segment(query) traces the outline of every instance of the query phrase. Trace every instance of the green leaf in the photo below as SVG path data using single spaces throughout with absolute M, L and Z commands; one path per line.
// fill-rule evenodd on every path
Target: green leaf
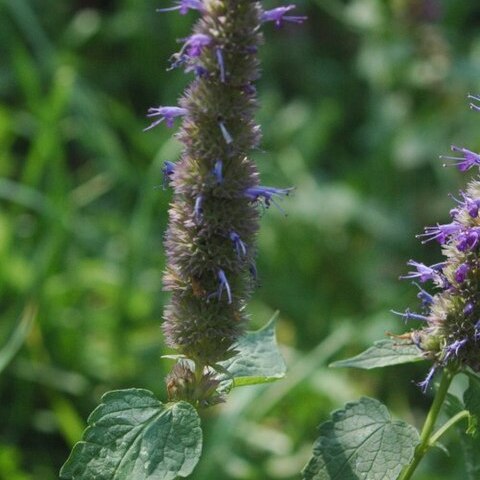
M 194 407 L 185 402 L 162 404 L 150 391 L 141 389 L 128 389 L 108 392 L 102 398 L 102 403 L 93 411 L 88 420 L 89 427 L 84 432 L 83 440 L 75 445 L 69 458 L 60 471 L 60 477 L 65 479 L 86 480 L 172 480 L 178 477 L 186 477 L 193 471 L 201 454 L 202 444 L 202 434 L 199 417 Z
M 469 385 L 464 394 L 463 398 L 466 409 L 473 415 L 480 419 L 480 379 L 477 375 L 473 374 L 468 374 L 469 381 Z
M 275 334 L 275 330 L 276 320 L 278 316 L 278 311 L 262 329 L 251 332 L 247 332 L 238 342 L 234 349 L 239 353 L 229 359 L 219 363 L 222 368 L 227 370 L 230 375 L 224 375 L 224 381 L 222 387 L 227 390 L 234 387 L 272 382 L 285 376 L 286 370 L 286 365 L 278 349 Z
M 365 397 L 356 402 L 346 404 L 344 409 L 333 412 L 331 420 L 320 425 L 320 435 L 314 445 L 312 458 L 303 471 L 303 480 L 395 480 L 405 465 L 409 464 L 413 457 L 415 448 L 419 441 L 418 433 L 415 428 L 401 421 L 392 421 L 387 408 L 377 400 Z
M 413 344 L 390 339 L 376 341 L 374 345 L 358 355 L 351 358 L 332 363 L 329 367 L 351 367 L 363 369 L 371 369 L 400 364 L 416 362 L 424 360 L 421 350 Z

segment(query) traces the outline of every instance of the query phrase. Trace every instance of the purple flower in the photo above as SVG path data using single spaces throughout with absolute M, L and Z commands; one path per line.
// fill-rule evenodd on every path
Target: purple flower
M 210 46 L 212 43 L 212 38 L 206 34 L 196 33 L 198 34 L 193 34 L 185 39 L 184 47 L 183 45 L 181 52 L 185 51 L 189 58 L 199 57 L 201 54 L 204 48 Z
M 226 76 L 225 63 L 224 61 L 223 52 L 221 48 L 216 48 L 216 54 L 217 62 L 219 66 L 220 74 L 220 81 L 225 84 Z
M 219 123 L 219 127 L 221 131 L 223 137 L 227 145 L 230 145 L 232 142 L 233 144 L 233 139 L 231 135 L 227 129 L 226 128 L 223 122 L 220 121 Z
M 433 296 L 431 295 L 421 287 L 421 286 L 414 282 L 414 283 L 417 287 L 419 290 L 419 294 L 418 292 L 417 297 L 421 300 L 423 307 L 427 307 L 433 303 Z
M 221 269 L 219 269 L 217 274 L 218 276 L 219 282 L 219 286 L 217 292 L 217 298 L 220 300 L 222 296 L 223 291 L 225 290 L 227 294 L 228 302 L 230 305 L 232 302 L 232 296 L 230 286 L 226 277 L 225 272 Z
M 275 197 L 281 198 L 288 195 L 294 188 L 286 188 L 282 189 L 273 187 L 267 187 L 259 186 L 257 187 L 252 187 L 248 188 L 244 191 L 244 195 L 252 201 L 262 201 L 267 208 L 273 203 L 279 210 L 283 212 L 283 210 L 275 201 Z
M 414 313 L 408 309 L 403 313 L 392 310 L 391 311 L 391 312 L 404 318 L 405 322 L 406 322 L 410 320 L 418 320 L 423 321 L 428 323 L 429 319 L 427 316 Z
M 463 155 L 461 157 L 441 156 L 442 159 L 452 160 L 455 163 L 448 164 L 444 164 L 444 166 L 448 166 L 453 165 L 458 167 L 459 171 L 463 172 L 468 170 L 474 166 L 480 166 L 480 155 L 465 148 L 462 148 L 452 145 L 451 148 L 452 151 L 461 153 Z
M 474 328 L 474 332 L 475 330 L 474 336 L 474 340 L 476 341 L 480 340 L 480 320 L 479 320 L 475 323 Z
M 441 244 L 445 244 L 449 236 L 453 235 L 459 232 L 462 227 L 462 225 L 453 221 L 452 223 L 442 225 L 438 224 L 435 226 L 425 227 L 425 233 L 416 236 L 418 237 L 416 238 L 427 237 L 425 241 L 424 239 L 421 243 L 425 243 L 434 239 L 435 239 Z
M 171 106 L 167 106 L 163 107 L 162 106 L 158 107 L 153 107 L 148 109 L 147 117 L 161 117 L 154 121 L 151 125 L 144 129 L 145 132 L 155 127 L 165 120 L 166 125 L 170 128 L 173 127 L 174 118 L 180 116 L 187 114 L 187 109 L 179 107 Z
M 480 111 L 480 106 L 479 106 L 472 102 L 471 101 L 469 105 L 473 110 Z M 480 102 L 480 97 L 478 96 L 468 95 L 468 98 L 477 102 Z
M 439 271 L 443 265 L 443 263 L 436 264 L 430 267 L 418 262 L 412 260 L 407 261 L 407 265 L 414 267 L 418 271 L 411 271 L 406 275 L 399 277 L 402 279 L 409 279 L 418 278 L 420 282 L 424 283 L 429 280 L 433 280 L 438 279 Z
M 204 196 L 200 195 L 196 198 L 195 202 L 194 211 L 194 217 L 198 222 L 201 218 L 203 211 L 203 204 Z
M 247 248 L 245 244 L 241 239 L 237 232 L 233 231 L 231 231 L 229 236 L 233 243 L 239 259 L 240 258 L 245 257 L 247 253 Z
M 305 16 L 292 16 L 285 14 L 296 7 L 296 5 L 290 4 L 292 5 L 278 7 L 274 9 L 268 10 L 263 12 L 262 17 L 262 21 L 265 22 L 270 21 L 274 22 L 277 28 L 281 26 L 283 21 L 301 24 L 308 18 Z
M 455 274 L 455 280 L 459 283 L 463 283 L 465 280 L 470 268 L 467 264 L 463 263 L 456 269 Z
M 465 305 L 465 306 L 463 310 L 463 314 L 466 316 L 468 316 L 472 314 L 474 310 L 474 306 L 473 303 L 469 302 Z
M 477 245 L 480 239 L 480 227 L 475 227 L 467 229 L 458 236 L 458 240 L 457 247 L 459 251 L 463 252 L 474 249 Z
M 446 353 L 444 359 L 445 363 L 453 354 L 453 356 L 458 357 L 459 352 L 462 347 L 466 344 L 468 340 L 466 338 L 461 340 L 456 340 L 451 344 L 446 347 L 445 348 Z
M 180 0 L 173 3 L 177 4 L 173 7 L 165 8 L 155 10 L 158 12 L 165 12 L 179 10 L 180 14 L 184 15 L 190 10 L 197 10 L 203 13 L 204 9 L 203 2 L 202 0 Z
M 215 163 L 213 170 L 213 175 L 215 178 L 217 182 L 217 184 L 221 184 L 223 181 L 223 163 L 221 160 L 217 160 Z
M 163 178 L 163 189 L 165 189 L 167 185 L 170 180 L 170 178 L 174 171 L 175 165 L 174 163 L 169 161 L 165 161 L 164 163 L 164 167 L 162 168 Z
M 421 389 L 423 393 L 427 393 L 426 392 L 431 381 L 434 375 L 436 368 L 434 365 L 433 367 L 431 367 L 425 379 L 417 384 Z

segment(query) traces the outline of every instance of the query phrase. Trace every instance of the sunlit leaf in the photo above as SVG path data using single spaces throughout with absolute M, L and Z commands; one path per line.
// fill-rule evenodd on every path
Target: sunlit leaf
M 416 362 L 424 360 L 421 350 L 413 344 L 391 339 L 386 339 L 375 342 L 374 345 L 358 355 L 348 359 L 338 361 L 329 365 L 332 367 L 350 367 L 364 369 L 371 369 L 400 364 Z
M 223 362 L 219 362 L 222 369 L 228 371 L 229 375 L 224 375 L 225 380 L 224 387 L 227 389 L 240 386 L 258 384 L 271 382 L 284 377 L 286 372 L 286 366 L 277 345 L 275 334 L 275 327 L 278 314 L 277 312 L 266 325 L 262 329 L 251 332 L 247 332 L 239 341 L 235 347 L 238 353 L 233 357 Z

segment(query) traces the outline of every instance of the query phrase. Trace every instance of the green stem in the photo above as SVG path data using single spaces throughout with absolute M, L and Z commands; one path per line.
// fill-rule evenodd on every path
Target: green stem
M 444 368 L 440 384 L 434 398 L 431 408 L 427 415 L 420 437 L 420 444 L 416 447 L 413 460 L 403 471 L 398 480 L 409 480 L 426 453 L 431 446 L 431 435 L 437 419 L 452 380 L 456 372 L 447 367 Z
M 429 441 L 429 446 L 434 446 L 440 437 L 450 428 L 455 424 L 464 418 L 468 418 L 470 414 L 468 410 L 463 410 L 455 415 L 450 419 L 432 435 Z

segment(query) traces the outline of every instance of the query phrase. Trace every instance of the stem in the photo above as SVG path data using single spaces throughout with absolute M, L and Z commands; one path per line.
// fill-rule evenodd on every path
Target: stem
M 450 419 L 432 435 L 429 442 L 429 446 L 434 446 L 438 440 L 448 429 L 461 420 L 470 416 L 470 411 L 464 410 L 455 415 Z
M 420 437 L 420 444 L 416 447 L 413 460 L 401 474 L 398 480 L 409 480 L 426 453 L 431 446 L 431 435 L 437 419 L 455 372 L 447 367 L 445 367 L 443 371 L 441 380 L 430 410 L 427 415 Z M 436 433 L 438 434 L 443 427 Z

